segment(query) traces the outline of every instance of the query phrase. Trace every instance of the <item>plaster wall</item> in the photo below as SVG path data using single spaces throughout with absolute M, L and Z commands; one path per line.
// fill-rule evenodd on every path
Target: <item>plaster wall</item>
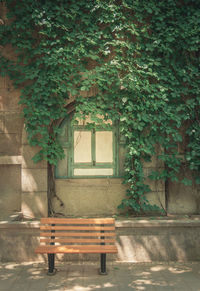
M 72 216 L 76 217 L 85 216 L 108 216 L 123 213 L 123 211 L 116 208 L 121 204 L 122 199 L 126 198 L 126 191 L 129 186 L 122 184 L 123 180 L 115 178 L 102 178 L 80 179 L 76 178 L 74 179 L 56 179 L 56 192 L 59 198 L 60 199 L 54 198 L 53 203 L 53 208 L 56 213 L 61 213 L 65 216 Z M 152 181 L 148 180 L 146 181 L 150 186 L 153 191 L 147 194 L 147 199 L 153 204 L 155 204 L 161 207 L 165 207 L 165 186 L 163 182 L 156 183 Z M 150 168 L 145 170 L 147 176 L 149 174 Z
M 56 180 L 56 190 L 57 194 L 62 201 L 63 202 L 63 206 L 60 205 L 60 201 L 55 198 L 53 202 L 54 211 L 58 213 L 62 213 L 66 216 L 72 216 L 76 217 L 81 216 L 101 216 L 112 215 L 117 213 L 117 207 L 121 202 L 125 195 L 126 187 L 122 183 L 121 179 L 97 179 L 68 179 L 67 180 L 61 179 Z

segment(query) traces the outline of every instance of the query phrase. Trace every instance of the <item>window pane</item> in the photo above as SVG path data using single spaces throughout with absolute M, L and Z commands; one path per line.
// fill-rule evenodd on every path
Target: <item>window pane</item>
M 87 162 L 91 162 L 91 132 L 89 131 L 74 131 L 74 162 L 76 163 Z
M 68 175 L 67 160 L 67 149 L 64 149 L 65 158 L 61 160 L 58 161 L 57 169 L 56 174 L 57 178 L 67 177 L 66 176 Z
M 98 163 L 109 162 L 113 162 L 113 135 L 112 131 L 97 131 L 96 134 L 96 162 Z
M 99 169 L 95 168 L 97 169 L 74 169 L 74 176 L 99 176 L 97 175 L 102 176 L 112 176 L 113 174 L 113 169 L 111 168 L 102 169 L 98 168 Z

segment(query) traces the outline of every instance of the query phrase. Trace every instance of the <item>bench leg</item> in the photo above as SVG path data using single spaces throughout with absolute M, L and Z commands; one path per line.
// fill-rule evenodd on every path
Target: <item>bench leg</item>
M 50 275 L 54 275 L 56 273 L 56 269 L 54 268 L 55 260 L 55 254 L 48 254 L 48 268 L 49 266 L 48 273 L 46 274 Z
M 107 275 L 106 268 L 106 254 L 102 253 L 104 254 L 100 254 L 101 258 L 101 264 L 100 271 L 100 275 Z

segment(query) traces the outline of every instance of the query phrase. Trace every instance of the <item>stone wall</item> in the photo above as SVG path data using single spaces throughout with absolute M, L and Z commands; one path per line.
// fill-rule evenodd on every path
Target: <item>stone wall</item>
M 0 218 L 3 218 L 15 212 L 23 212 L 24 215 L 28 217 L 38 217 L 47 215 L 47 178 L 46 163 L 42 162 L 35 165 L 31 159 L 38 149 L 36 148 L 31 148 L 27 143 L 25 132 L 23 128 L 24 124 L 22 116 L 22 109 L 18 104 L 20 95 L 20 91 L 14 88 L 11 81 L 6 77 L 0 79 Z
M 38 147 L 33 148 L 28 145 L 22 116 L 22 109 L 18 104 L 20 95 L 20 91 L 14 88 L 11 81 L 6 77 L 0 79 L 0 182 L 0 219 L 1 219 L 15 212 L 22 212 L 25 217 L 38 217 L 47 216 L 47 166 L 46 162 L 41 162 L 34 165 L 32 158 L 38 150 Z M 63 201 L 63 205 L 55 198 L 53 202 L 54 209 L 56 213 L 61 213 L 67 216 L 110 216 L 118 213 L 117 207 L 125 196 L 126 186 L 122 184 L 122 179 L 56 179 L 56 185 L 57 195 Z M 150 202 L 156 204 L 162 208 L 168 208 L 168 213 L 185 214 L 198 214 L 200 211 L 200 199 L 199 190 L 193 186 L 184 186 L 183 184 L 169 181 L 166 194 L 165 183 L 152 181 L 147 178 L 146 181 L 150 186 L 153 192 L 148 193 L 147 197 Z M 150 163 L 144 163 L 144 171 L 146 178 L 151 170 L 158 168 L 163 169 L 163 163 L 154 157 Z M 180 176 L 190 178 L 191 174 L 183 168 Z
M 18 104 L 20 99 L 20 90 L 15 88 L 14 87 L 11 80 L 7 77 L 0 77 L 0 220 L 16 212 L 22 212 L 27 217 L 39 217 L 47 215 L 47 178 L 46 163 L 42 162 L 35 165 L 31 159 L 38 149 L 36 148 L 32 148 L 27 144 L 26 135 L 24 129 L 24 122 L 22 116 L 22 107 Z M 16 56 L 11 46 L 1 47 L 0 48 L 2 54 L 12 60 L 15 60 Z M 4 3 L 0 3 L 0 17 L 1 21 L 0 25 L 2 25 L 8 21 L 6 18 L 6 8 Z
M 47 166 L 46 162 L 41 162 L 36 165 L 31 159 L 39 148 L 33 148 L 28 145 L 22 115 L 22 107 L 18 104 L 20 97 L 20 90 L 13 87 L 12 81 L 7 77 L 0 77 L 0 220 L 15 212 L 21 212 L 26 218 L 47 216 Z M 63 201 L 63 206 L 55 197 L 53 204 L 55 212 L 63 214 L 66 216 L 109 216 L 118 213 L 117 207 L 125 196 L 126 187 L 121 184 L 122 180 L 118 179 L 56 179 L 57 196 Z M 165 182 L 156 182 L 152 181 L 147 178 L 147 183 L 151 185 L 152 192 L 147 194 L 147 198 L 151 203 L 156 204 L 162 208 L 167 208 L 169 213 L 177 213 L 196 214 L 200 212 L 200 190 L 193 186 L 189 187 L 176 182 L 169 182 L 166 190 Z M 163 168 L 163 164 L 158 159 L 153 158 L 151 163 L 144 163 L 144 169 L 146 178 L 152 169 L 159 168 Z M 1 53 L 10 59 L 15 60 L 16 56 L 11 46 L 4 47 L 0 46 Z M 7 22 L 5 4 L 0 2 L 0 17 L 1 21 L 0 26 Z M 189 172 L 182 171 L 181 177 L 190 176 Z M 95 93 L 95 89 L 84 96 L 90 96 Z M 72 96 L 71 102 L 75 100 Z
M 4 78 L 0 77 L 0 217 L 3 217 L 17 211 L 21 211 L 21 163 L 22 147 L 21 140 L 23 121 L 21 117 L 21 110 L 18 104 L 20 92 L 14 88 L 11 81 L 6 77 Z
M 21 210 L 21 166 L 16 164 L 2 164 L 4 165 L 0 165 L 0 190 L 1 188 L 0 197 L 0 218 L 3 217 L 7 217 L 7 216 L 12 214 L 15 212 L 20 212 Z
M 48 211 L 47 210 L 47 204 L 48 206 L 47 197 L 47 163 L 44 161 L 39 162 L 36 164 L 32 161 L 32 157 L 36 154 L 39 149 L 38 147 L 31 147 L 28 145 L 25 131 L 24 129 L 22 137 L 22 158 L 23 156 L 21 173 L 22 177 L 21 179 L 22 185 L 21 193 L 22 197 L 21 210 L 25 217 L 40 217 L 47 216 Z

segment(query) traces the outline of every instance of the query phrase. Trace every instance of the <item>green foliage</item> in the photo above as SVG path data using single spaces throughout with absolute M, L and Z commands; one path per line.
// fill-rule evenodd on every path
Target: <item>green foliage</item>
M 8 74 L 17 87 L 22 88 L 21 103 L 24 108 L 24 116 L 30 145 L 39 145 L 42 149 L 33 160 L 45 159 L 55 165 L 57 160 L 63 157 L 63 151 L 57 139 L 58 128 L 57 121 L 67 115 L 66 108 L 67 99 L 71 96 L 76 96 L 76 114 L 100 114 L 119 122 L 121 131 L 125 137 L 128 150 L 125 166 L 125 182 L 131 186 L 120 206 L 130 208 L 135 212 L 147 211 L 151 208 L 144 195 L 150 190 L 146 185 L 142 165 L 143 161 L 150 161 L 152 156 L 157 154 L 155 145 L 158 144 L 160 149 L 159 157 L 165 164 L 164 170 L 152 173 L 150 177 L 156 180 L 161 179 L 165 180 L 170 178 L 176 180 L 182 161 L 179 154 L 180 145 L 184 143 L 181 132 L 187 136 L 188 143 L 184 153 L 186 166 L 196 174 L 196 183 L 200 183 L 199 179 L 200 165 L 200 126 L 199 109 L 200 105 L 199 90 L 200 86 L 199 71 L 199 54 L 200 12 L 198 1 L 186 0 L 168 0 L 164 1 L 148 0 L 133 0 L 109 1 L 103 0 L 41 1 L 23 0 L 19 1 L 5 0 L 9 12 L 7 17 L 13 20 L 0 27 L 0 33 L 3 45 L 11 43 L 17 54 L 17 61 L 11 61 L 2 55 L 0 59 L 2 74 Z M 91 92 L 95 86 L 97 92 L 90 98 L 85 98 L 83 92 Z M 185 178 L 182 182 L 187 185 L 192 184 Z

